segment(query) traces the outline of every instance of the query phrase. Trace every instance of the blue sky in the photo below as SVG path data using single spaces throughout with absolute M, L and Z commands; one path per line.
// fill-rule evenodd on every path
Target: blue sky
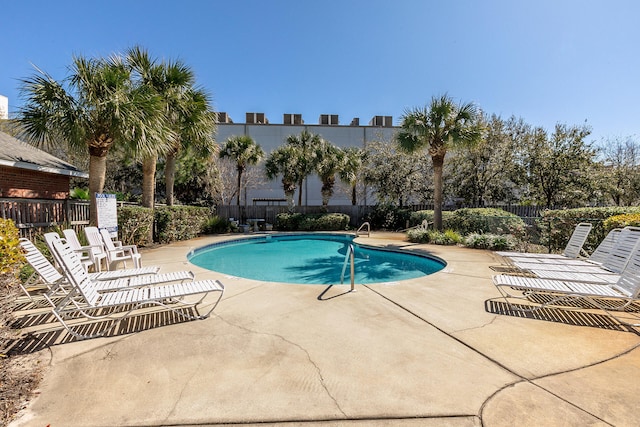
M 0 49 L 0 94 L 9 97 L 10 113 L 20 107 L 19 79 L 33 74 L 32 63 L 58 79 L 64 78 L 73 55 L 100 56 L 122 51 L 138 43 L 158 58 L 181 59 L 195 70 L 199 84 L 211 93 L 216 111 L 225 111 L 237 122 L 244 122 L 244 112 L 264 112 L 272 123 L 282 123 L 283 113 L 301 113 L 306 123 L 316 123 L 320 114 L 338 114 L 342 125 L 357 116 L 364 125 L 375 115 L 392 115 L 396 124 L 405 109 L 427 104 L 432 97 L 446 92 L 458 101 L 473 101 L 488 113 L 521 117 L 528 123 L 551 129 L 557 123 L 592 126 L 592 141 L 640 134 L 640 24 L 640 2 L 617 0 L 600 1 L 590 0 L 456 0 L 448 1 L 414 0 L 272 0 L 178 1 L 172 0 L 48 1 L 22 0 L 3 2 Z

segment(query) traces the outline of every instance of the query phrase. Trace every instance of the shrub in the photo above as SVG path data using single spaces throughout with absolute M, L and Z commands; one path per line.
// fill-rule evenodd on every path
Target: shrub
M 365 216 L 365 221 L 368 221 L 373 229 L 397 230 L 406 228 L 411 216 L 411 211 L 408 209 L 390 205 L 376 205 L 372 211 Z
M 409 241 L 416 243 L 428 243 L 440 245 L 454 245 L 462 242 L 463 240 L 462 236 L 454 230 L 447 230 L 443 232 L 434 230 L 412 229 L 407 232 Z
M 274 226 L 275 230 L 286 231 L 335 231 L 346 230 L 350 220 L 349 215 L 338 213 L 310 214 L 292 213 L 281 213 L 276 216 L 276 220 Z
M 202 232 L 205 225 L 210 216 L 210 209 L 205 207 L 183 206 L 167 206 L 163 207 L 157 207 L 154 212 L 156 227 L 157 240 L 161 243 L 168 243 L 183 240 L 187 240 L 195 237 Z
M 232 230 L 232 226 L 231 222 L 227 218 L 223 218 L 219 216 L 215 215 L 207 220 L 203 228 L 203 234 L 221 234 L 230 232 Z
M 512 250 L 516 248 L 518 241 L 514 236 L 510 235 L 482 234 L 476 233 L 472 233 L 465 238 L 464 241 L 465 246 L 473 248 L 495 250 Z
M 118 208 L 118 225 L 119 237 L 123 244 L 129 245 L 145 246 L 153 242 L 149 241 L 154 220 L 153 213 L 153 209 L 135 206 L 123 206 Z
M 617 228 L 623 228 L 627 226 L 640 226 L 640 214 L 623 214 L 621 215 L 615 215 L 608 218 L 604 220 L 603 224 L 603 228 L 606 234 L 612 229 Z
M 497 208 L 465 208 L 456 210 L 448 221 L 448 227 L 453 229 L 464 235 L 475 233 L 510 234 L 517 236 L 523 236 L 525 232 L 525 223 L 520 217 L 516 215 Z
M 25 261 L 24 255 L 19 244 L 19 232 L 12 220 L 6 219 L 0 219 L 0 351 L 4 348 L 7 340 L 11 338 L 12 334 L 8 326 L 13 319 L 13 307 L 14 301 L 19 291 L 18 275 L 21 268 Z
M 19 232 L 12 220 L 0 218 L 0 274 L 9 273 L 15 273 L 17 268 L 22 265 L 25 261 L 24 255 L 20 246 L 19 245 Z

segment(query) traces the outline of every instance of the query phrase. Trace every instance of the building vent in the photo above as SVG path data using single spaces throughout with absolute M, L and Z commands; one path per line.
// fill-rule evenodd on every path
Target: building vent
M 319 124 L 322 125 L 337 125 L 339 124 L 338 119 L 338 115 L 334 115 L 322 114 L 319 119 Z
M 218 112 L 217 115 L 217 122 L 220 123 L 233 123 L 232 119 L 229 116 L 226 112 Z
M 264 113 L 246 113 L 246 124 L 268 124 L 269 122 Z
M 360 121 L 359 118 L 355 117 L 357 118 L 353 118 L 350 124 L 350 126 L 358 126 L 360 125 Z
M 301 114 L 284 114 L 283 117 L 283 123 L 287 125 L 300 125 L 304 124 L 304 122 Z
M 383 127 L 392 127 L 393 125 L 392 120 L 392 116 L 374 116 L 369 123 L 370 126 Z

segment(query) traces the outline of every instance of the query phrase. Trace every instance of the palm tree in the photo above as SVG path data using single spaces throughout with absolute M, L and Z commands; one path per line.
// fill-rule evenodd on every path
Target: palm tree
M 306 178 L 314 172 L 317 160 L 317 149 L 321 142 L 320 136 L 304 130 L 298 135 L 291 135 L 287 137 L 286 142 L 287 146 L 295 147 L 298 158 L 296 162 L 298 169 L 298 178 L 297 182 L 299 191 L 298 198 L 298 205 L 302 205 L 302 193 L 303 183 Z
M 445 94 L 438 98 L 433 97 L 430 106 L 406 111 L 402 116 L 401 129 L 395 137 L 401 148 L 411 153 L 419 150 L 426 149 L 431 157 L 434 170 L 434 225 L 438 230 L 442 230 L 443 166 L 447 150 L 456 146 L 467 144 L 473 145 L 481 136 L 481 129 L 478 123 L 478 111 L 474 104 L 470 103 L 456 105 L 452 99 Z
M 159 155 L 166 155 L 166 177 L 167 205 L 173 205 L 173 187 L 175 179 L 176 156 L 183 146 L 191 145 L 204 155 L 210 155 L 216 145 L 213 136 L 216 126 L 215 116 L 211 109 L 208 97 L 204 91 L 194 88 L 195 81 L 194 72 L 180 61 L 172 62 L 164 61 L 160 63 L 150 57 L 147 51 L 137 46 L 127 51 L 127 62 L 136 75 L 138 84 L 157 94 L 163 100 L 167 131 L 165 137 L 170 144 L 168 148 L 142 153 L 143 161 L 143 192 L 142 205 L 148 207 L 153 207 L 154 203 L 156 163 Z
M 89 158 L 90 223 L 97 224 L 96 193 L 101 193 L 104 188 L 107 154 L 114 144 L 122 145 L 135 140 L 141 152 L 166 144 L 162 139 L 164 118 L 159 97 L 147 90 L 132 86 L 129 69 L 118 54 L 105 58 L 91 59 L 80 56 L 73 58 L 69 76 L 59 83 L 46 73 L 38 69 L 34 75 L 21 81 L 21 92 L 26 101 L 19 113 L 18 121 L 22 128 L 22 135 L 37 144 L 55 144 L 59 141 L 65 141 L 71 148 L 88 150 Z
M 356 187 L 358 176 L 362 168 L 364 155 L 364 150 L 357 147 L 348 147 L 343 150 L 344 154 L 344 160 L 340 169 L 338 172 L 341 180 L 345 183 L 350 185 L 351 189 L 351 200 L 354 207 L 357 203 L 357 196 Z
M 210 157 L 218 148 L 214 136 L 217 126 L 217 117 L 211 106 L 210 97 L 203 89 L 191 88 L 184 93 L 182 108 L 178 108 L 175 115 L 170 116 L 170 123 L 177 135 L 173 145 L 166 154 L 165 178 L 166 200 L 167 205 L 173 205 L 173 199 L 176 168 L 176 158 L 182 149 L 193 148 L 199 156 Z
M 273 151 L 268 157 L 265 163 L 265 170 L 267 178 L 272 180 L 279 176 L 282 176 L 283 189 L 286 197 L 289 211 L 293 211 L 294 203 L 294 196 L 296 185 L 299 181 L 301 176 L 300 172 L 299 161 L 301 157 L 299 148 L 289 145 L 282 145 Z
M 240 206 L 241 190 L 241 183 L 242 175 L 249 165 L 255 165 L 264 157 L 264 152 L 260 146 L 248 135 L 234 136 L 229 137 L 222 148 L 219 153 L 220 158 L 231 158 L 236 162 L 237 178 L 237 205 Z
M 322 140 L 316 149 L 316 158 L 317 160 L 315 169 L 322 183 L 321 194 L 322 192 L 322 204 L 325 209 L 333 193 L 333 189 L 335 185 L 335 181 L 336 173 L 341 170 L 345 157 L 343 150 L 325 140 Z

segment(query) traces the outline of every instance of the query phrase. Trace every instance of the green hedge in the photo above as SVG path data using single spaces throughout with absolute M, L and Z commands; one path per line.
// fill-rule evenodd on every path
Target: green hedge
M 126 245 L 130 245 L 145 246 L 150 244 L 151 232 L 154 220 L 154 211 L 150 208 L 135 206 L 122 206 L 118 208 L 118 225 L 119 239 Z
M 156 240 L 161 243 L 169 243 L 174 241 L 187 240 L 195 237 L 202 233 L 205 226 L 211 214 L 211 210 L 206 207 L 184 206 L 155 207 L 156 236 Z
M 276 217 L 274 228 L 280 231 L 337 231 L 346 230 L 350 221 L 349 215 L 338 213 L 312 214 L 292 213 L 280 213 Z
M 463 235 L 477 233 L 508 234 L 518 236 L 523 236 L 525 231 L 525 222 L 518 216 L 498 208 L 463 208 L 455 211 L 447 223 L 447 226 Z
M 539 228 L 541 236 L 541 244 L 548 247 L 553 251 L 560 251 L 565 247 L 576 225 L 581 222 L 590 222 L 593 226 L 584 248 L 590 253 L 595 249 L 605 236 L 609 229 L 605 228 L 605 220 L 614 216 L 626 214 L 640 214 L 640 207 L 591 207 L 589 208 L 583 208 L 556 210 L 546 210 L 542 212 L 541 217 L 537 222 L 537 227 Z

